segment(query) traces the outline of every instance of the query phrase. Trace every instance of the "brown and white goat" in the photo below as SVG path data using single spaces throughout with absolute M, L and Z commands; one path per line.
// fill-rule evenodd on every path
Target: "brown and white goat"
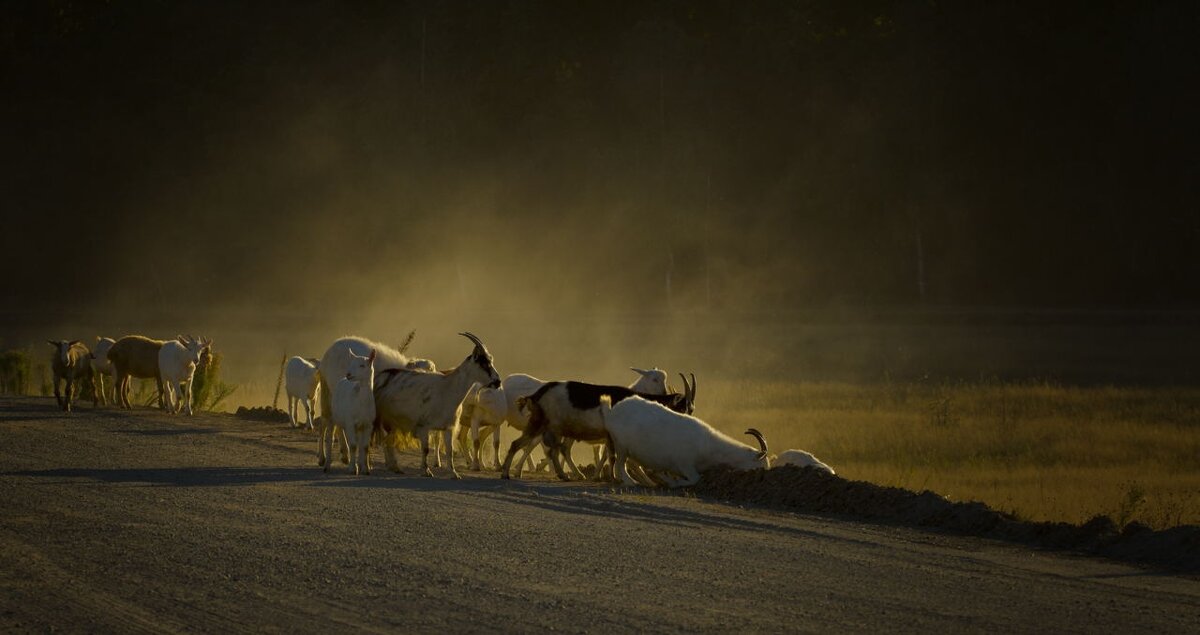
M 166 408 L 163 396 L 163 383 L 159 371 L 159 354 L 164 342 L 138 335 L 128 335 L 117 340 L 108 351 L 108 359 L 113 365 L 113 380 L 116 399 L 121 408 L 132 409 L 129 398 L 131 378 L 152 378 L 156 380 L 160 408 Z
M 92 383 L 92 373 L 90 353 L 87 347 L 78 340 L 48 340 L 49 344 L 56 348 L 51 363 L 54 377 L 53 384 L 54 393 L 59 407 L 65 411 L 71 411 L 74 388 L 78 380 L 81 392 L 84 380 Z M 60 382 L 65 382 L 65 394 L 60 393 Z M 97 405 L 96 395 L 93 390 L 93 408 Z

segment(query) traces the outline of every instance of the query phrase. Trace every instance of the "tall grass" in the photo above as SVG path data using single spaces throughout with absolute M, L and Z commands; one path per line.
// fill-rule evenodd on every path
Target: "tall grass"
M 224 382 L 221 378 L 221 367 L 223 355 L 215 352 L 206 355 L 195 372 L 193 382 L 193 408 L 197 411 L 216 411 L 221 404 L 237 390 L 237 385 Z
M 22 349 L 15 349 L 0 353 L 0 393 L 14 395 L 25 395 L 30 393 L 32 387 L 33 369 L 30 352 Z
M 1028 519 L 1080 522 L 1102 512 L 1121 522 L 1138 521 L 1158 528 L 1200 521 L 1200 388 L 1078 388 L 1045 382 L 903 383 L 886 382 L 882 384 L 721 382 L 713 381 L 701 395 L 702 417 L 737 436 L 748 426 L 761 428 L 774 450 L 805 448 L 830 464 L 844 477 L 915 489 L 930 489 L 958 500 L 978 500 Z

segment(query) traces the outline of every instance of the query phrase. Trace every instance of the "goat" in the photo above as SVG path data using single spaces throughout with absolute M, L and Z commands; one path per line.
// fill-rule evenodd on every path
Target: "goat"
M 745 433 L 754 437 L 760 446 L 757 450 L 727 436 L 696 417 L 673 411 L 660 404 L 635 396 L 624 399 L 613 406 L 611 397 L 603 395 L 599 409 L 601 418 L 616 451 L 615 467 L 622 482 L 628 485 L 638 485 L 626 470 L 625 460 L 630 457 L 644 467 L 654 471 L 671 487 L 690 486 L 699 481 L 701 472 L 716 466 L 726 466 L 738 469 L 770 468 L 767 444 L 761 433 L 751 427 Z
M 374 381 L 373 363 L 376 357 L 376 351 L 372 349 L 367 357 L 351 354 L 347 372 L 336 384 L 331 401 L 331 417 L 324 421 L 318 440 L 318 463 L 324 465 L 324 471 L 329 472 L 332 444 L 339 434 L 350 447 L 351 455 L 351 469 L 356 476 L 361 473 L 370 474 L 371 468 L 369 454 L 369 447 L 376 414 L 376 405 L 372 388 Z
M 93 389 L 98 397 L 100 405 L 108 405 L 107 392 L 104 381 L 104 376 L 112 373 L 112 365 L 107 356 L 108 351 L 114 343 L 113 339 L 96 336 L 97 341 L 91 352 L 90 361 L 92 367 Z M 114 391 L 114 402 L 116 401 Z
M 93 383 L 90 352 L 79 340 L 48 340 L 49 344 L 56 349 L 51 361 L 54 378 L 53 388 L 58 406 L 67 413 L 71 411 L 76 379 L 82 380 L 86 378 L 89 383 Z M 65 395 L 60 394 L 60 381 L 65 382 Z M 97 405 L 97 397 L 93 390 L 93 408 Z M 79 390 L 82 392 L 82 383 Z
M 481 467 L 481 441 L 491 434 L 494 453 L 494 469 L 499 469 L 500 427 L 505 420 L 507 412 L 507 401 L 503 387 L 487 388 L 476 382 L 471 387 L 464 399 L 460 421 L 460 446 L 464 447 L 472 470 L 479 471 Z M 470 436 L 469 444 L 464 437 L 468 432 Z
M 793 449 L 782 452 L 777 456 L 771 456 L 771 465 L 773 468 L 785 465 L 791 465 L 801 467 L 810 467 L 820 471 L 823 471 L 831 475 L 836 475 L 835 471 L 828 465 L 819 460 L 812 454 L 804 450 Z
M 428 464 L 429 432 L 443 431 L 443 445 L 448 449 L 449 467 L 453 478 L 461 478 L 455 467 L 453 448 L 454 433 L 461 415 L 462 403 L 472 384 L 477 382 L 491 388 L 499 387 L 500 379 L 493 365 L 493 358 L 479 338 L 469 332 L 459 333 L 474 343 L 474 350 L 460 365 L 444 374 L 423 372 L 407 369 L 392 369 L 376 376 L 376 401 L 378 426 L 388 435 L 384 448 L 388 470 L 401 472 L 396 459 L 395 436 L 402 432 L 411 433 L 419 439 L 422 452 L 422 473 L 426 476 L 433 476 Z
M 528 416 L 518 407 L 517 402 L 520 398 L 530 396 L 548 382 L 524 374 L 513 374 L 505 378 L 501 385 L 506 401 L 505 421 L 519 432 L 524 432 L 528 426 Z M 628 387 L 636 392 L 660 395 L 667 395 L 666 372 L 655 368 L 648 370 L 631 367 L 630 369 L 640 375 L 639 379 Z M 529 457 L 531 453 L 541 442 L 540 437 L 534 436 L 525 444 L 522 456 L 516 463 L 516 477 L 520 477 L 526 463 L 532 468 L 532 461 Z M 594 454 L 598 475 L 600 467 L 600 456 L 598 450 Z M 582 474 L 574 465 L 573 459 L 570 464 L 574 472 L 582 478 Z M 568 445 L 565 454 L 570 457 L 570 445 Z
M 547 383 L 530 396 L 516 400 L 518 408 L 529 411 L 529 424 L 521 436 L 510 447 L 503 466 L 501 478 L 508 478 L 512 459 L 518 449 L 532 442 L 537 435 L 541 435 L 543 444 L 560 480 L 570 480 L 564 472 L 559 459 L 560 454 L 578 476 L 583 476 L 574 464 L 562 441 L 565 437 L 596 442 L 608 440 L 599 411 L 601 397 L 608 396 L 612 402 L 619 402 L 629 397 L 636 396 L 664 404 L 672 410 L 687 414 L 694 412 L 695 386 L 694 374 L 690 385 L 684 377 L 685 394 L 654 395 L 639 393 L 623 386 L 603 386 L 572 381 Z
M 180 335 L 174 340 L 164 342 L 158 352 L 158 364 L 163 392 L 164 408 L 170 412 L 177 413 L 182 409 L 190 417 L 193 413 L 193 402 L 192 387 L 195 371 L 204 356 L 211 354 L 211 340 Z
M 131 377 L 154 378 L 157 384 L 160 407 L 166 408 L 163 398 L 163 387 L 158 365 L 158 354 L 165 341 L 151 339 L 140 335 L 131 335 L 120 338 L 108 349 L 107 358 L 112 364 L 112 373 L 116 400 L 122 408 L 132 409 L 129 399 Z
M 641 376 L 627 388 L 637 393 L 660 396 L 668 394 L 666 382 L 667 376 L 666 372 L 656 368 L 647 370 L 631 367 L 630 369 Z M 595 472 L 595 480 L 602 480 L 607 461 L 613 458 L 601 450 L 605 447 L 605 440 L 592 441 L 593 461 Z M 563 456 L 569 459 L 567 463 L 578 477 L 583 478 L 583 473 L 573 464 L 572 449 L 576 440 L 568 438 L 563 440 Z M 685 377 L 683 382 L 687 387 L 687 381 Z
M 297 420 L 298 408 L 301 404 L 305 408 L 308 429 L 313 430 L 313 411 L 320 386 L 318 371 L 320 360 L 313 358 L 306 359 L 298 356 L 294 356 L 287 360 L 285 368 L 285 383 L 288 402 L 288 409 L 289 419 L 293 428 L 301 425 Z
M 386 371 L 406 368 L 410 360 L 405 355 L 385 345 L 358 336 L 346 336 L 333 342 L 323 355 L 318 364 L 318 374 L 319 392 L 325 395 L 332 395 L 331 381 L 336 381 L 347 374 L 352 354 L 361 357 L 368 356 L 372 350 L 377 351 L 372 366 L 376 384 Z M 331 415 L 330 399 L 321 399 L 321 418 L 328 419 Z M 347 444 L 342 443 L 341 454 L 343 463 L 349 463 L 349 449 Z M 324 457 L 318 456 L 319 461 L 323 461 Z

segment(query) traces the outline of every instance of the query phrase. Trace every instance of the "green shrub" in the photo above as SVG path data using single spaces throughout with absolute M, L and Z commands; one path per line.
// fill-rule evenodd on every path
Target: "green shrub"
M 193 380 L 193 408 L 197 411 L 215 411 L 223 401 L 235 392 L 237 385 L 223 382 L 220 377 L 222 354 L 218 353 L 211 353 L 203 360 L 195 373 Z
M 32 380 L 32 364 L 29 351 L 16 349 L 0 353 L 0 393 L 14 395 L 26 395 L 30 393 Z

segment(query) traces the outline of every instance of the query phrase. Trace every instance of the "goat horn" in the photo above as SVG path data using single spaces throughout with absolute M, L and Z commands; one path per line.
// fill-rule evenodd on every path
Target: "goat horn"
M 469 332 L 461 332 L 459 334 L 471 340 L 478 348 L 486 351 L 486 347 L 483 343 L 478 337 L 473 334 Z
M 745 434 L 752 436 L 757 440 L 760 446 L 761 454 L 765 456 L 768 451 L 768 446 L 766 441 L 761 432 L 754 428 L 750 428 L 745 431 Z
M 694 373 L 689 373 L 691 380 L 691 401 L 694 402 L 696 398 L 696 379 Z
M 678 373 L 684 385 L 684 393 L 685 399 L 690 393 L 690 387 L 687 380 L 686 376 L 682 373 Z

